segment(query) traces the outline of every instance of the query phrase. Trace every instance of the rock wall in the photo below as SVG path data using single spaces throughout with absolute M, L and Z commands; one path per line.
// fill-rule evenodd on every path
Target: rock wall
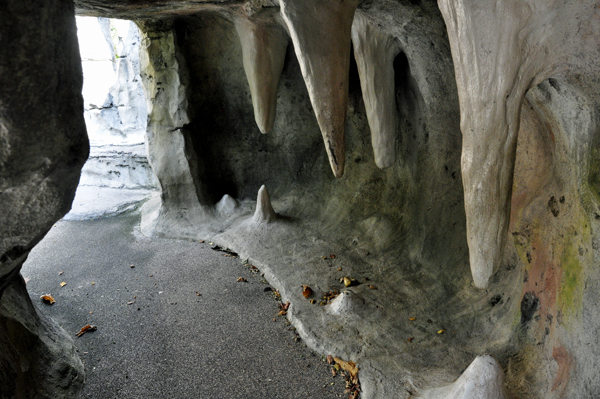
M 35 3 L 9 0 L 0 4 L 0 130 L 0 290 L 0 397 L 22 397 L 53 398 L 76 397 L 83 383 L 83 367 L 70 338 L 57 325 L 37 314 L 31 303 L 19 271 L 30 250 L 69 209 L 79 180 L 79 173 L 88 153 L 88 145 L 83 115 L 81 64 L 77 44 L 74 10 L 71 1 L 51 0 L 41 6 Z

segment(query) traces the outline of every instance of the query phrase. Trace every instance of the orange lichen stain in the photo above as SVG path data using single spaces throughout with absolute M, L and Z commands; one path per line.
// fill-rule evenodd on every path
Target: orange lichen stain
M 555 391 L 558 389 L 564 391 L 568 383 L 573 361 L 572 357 L 563 345 L 553 348 L 552 356 L 558 365 L 558 370 L 554 382 L 552 386 L 551 391 Z

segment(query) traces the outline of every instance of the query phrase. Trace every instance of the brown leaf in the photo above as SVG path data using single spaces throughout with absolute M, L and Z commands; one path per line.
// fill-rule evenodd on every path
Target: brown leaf
M 63 271 L 59 271 L 59 275 L 62 275 L 64 272 Z
M 49 294 L 45 294 L 47 295 L 42 295 L 40 298 L 44 301 L 49 303 L 51 305 L 55 303 L 56 302 L 55 299 Z
M 342 271 L 342 268 L 341 267 L 336 270 L 338 271 Z
M 409 321 L 415 321 L 416 319 L 416 317 L 411 317 L 410 316 Z
M 302 285 L 303 289 L 303 296 L 306 298 L 308 298 L 313 295 L 314 292 L 313 291 L 310 287 L 311 286 L 306 285 Z
M 414 338 L 413 337 L 409 337 L 408 340 L 408 342 L 412 342 L 412 341 Z
M 247 279 L 243 278 L 244 277 L 239 277 L 237 280 L 237 282 L 247 282 Z
M 278 316 L 283 316 L 287 315 L 287 311 L 285 310 L 280 310 L 278 314 Z
M 368 288 L 372 290 L 376 290 L 378 289 L 377 286 L 373 285 L 374 284 L 370 284 L 369 283 Z
M 89 325 L 89 324 L 85 326 L 75 335 L 78 337 L 88 332 L 96 331 L 97 329 L 97 327 L 93 325 Z
M 335 369 L 333 368 L 330 369 L 330 370 L 332 374 L 333 377 L 336 377 L 337 374 Z
M 357 367 L 355 362 L 351 361 L 346 362 L 341 359 L 334 357 L 335 362 L 344 370 L 350 373 L 351 378 L 353 379 L 357 378 L 358 374 L 358 367 Z
M 328 364 L 331 365 L 335 363 L 334 359 L 332 355 L 327 355 L 326 359 Z
M 316 302 L 316 300 L 312 299 L 310 301 L 311 304 L 315 304 Z
M 290 305 L 290 303 L 288 300 L 285 304 L 281 303 L 279 304 L 279 308 L 284 311 L 287 311 Z
M 331 254 L 328 256 L 332 259 L 335 259 L 336 257 L 336 255 L 335 254 Z
M 197 296 L 201 296 L 201 294 L 200 293 L 196 291 L 195 294 Z

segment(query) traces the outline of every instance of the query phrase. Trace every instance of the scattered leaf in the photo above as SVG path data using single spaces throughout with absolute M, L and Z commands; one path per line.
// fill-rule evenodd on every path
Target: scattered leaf
M 316 302 L 316 300 L 312 299 L 310 301 L 311 304 L 315 304 Z
M 322 259 L 327 259 L 327 256 L 322 256 Z
M 342 271 L 342 270 L 341 266 L 340 268 L 337 268 L 337 271 Z
M 247 279 L 243 278 L 244 277 L 239 277 L 237 280 L 237 282 L 247 282 Z
M 61 282 L 60 285 L 62 287 L 66 286 L 67 283 L 65 282 Z
M 278 312 L 278 316 L 283 316 L 287 315 L 287 311 L 285 310 L 281 310 Z
M 153 277 L 153 274 L 150 274 L 149 277 Z
M 376 290 L 378 289 L 377 286 L 373 285 L 374 284 L 370 284 L 369 283 L 368 288 L 372 290 Z
M 336 255 L 335 254 L 331 254 L 328 256 L 332 259 L 335 259 L 336 257 Z
M 199 240 L 199 243 L 205 243 L 205 241 L 203 240 Z
M 91 285 L 95 285 L 96 283 L 92 281 L 91 284 Z
M 75 335 L 78 337 L 88 332 L 96 331 L 97 329 L 97 327 L 93 325 L 89 325 L 89 324 L 85 326 Z
M 127 301 L 127 305 L 131 305 L 131 304 L 135 303 L 135 300 L 132 301 L 128 302 Z
M 337 374 L 335 369 L 333 368 L 330 369 L 333 377 L 336 377 Z
M 343 277 L 342 280 L 343 283 L 346 287 L 358 285 L 359 284 L 358 281 L 350 277 Z
M 59 275 L 62 275 L 64 272 L 63 271 L 59 271 Z
M 280 305 L 279 303 L 279 308 L 282 310 L 287 311 L 289 309 L 290 303 L 288 300 L 285 304 L 281 303 Z
M 94 312 L 90 311 L 89 314 L 92 314 Z
M 306 285 L 302 285 L 303 289 L 303 296 L 306 298 L 308 298 L 313 295 L 313 290 L 309 287 L 311 286 Z
M 49 303 L 51 305 L 55 303 L 56 302 L 55 299 L 49 294 L 45 294 L 47 295 L 42 295 L 40 298 L 44 301 Z
M 201 295 L 197 290 L 195 293 L 196 296 L 201 296 Z
M 273 322 L 276 322 L 276 318 L 273 318 Z
M 412 342 L 413 338 L 414 337 L 409 337 L 408 340 L 408 342 Z
M 416 319 L 416 317 L 411 317 L 410 316 L 409 321 L 415 321 Z
M 442 329 L 438 331 L 437 334 L 443 334 L 447 331 L 444 329 Z
M 328 364 L 331 365 L 332 365 L 336 362 L 335 361 L 332 355 L 327 355 L 326 359 Z
M 135 268 L 135 265 L 131 264 L 130 267 L 131 268 Z
M 334 358 L 335 362 L 344 370 L 350 373 L 350 375 L 353 379 L 357 377 L 358 375 L 358 367 L 357 367 L 355 362 L 351 361 L 346 362 L 339 358 L 335 357 Z

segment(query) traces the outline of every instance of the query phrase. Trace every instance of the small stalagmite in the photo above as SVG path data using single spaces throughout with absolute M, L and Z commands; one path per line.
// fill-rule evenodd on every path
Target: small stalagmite
M 277 215 L 272 207 L 268 191 L 265 185 L 262 185 L 258 192 L 256 210 L 252 220 L 255 223 L 269 223 L 274 221 L 277 217 Z
M 482 398 L 491 399 L 506 399 L 504 387 L 504 374 L 497 360 L 493 357 L 489 355 L 478 356 L 456 381 L 452 384 L 438 389 L 427 390 L 417 397 L 421 399 L 478 399 Z

